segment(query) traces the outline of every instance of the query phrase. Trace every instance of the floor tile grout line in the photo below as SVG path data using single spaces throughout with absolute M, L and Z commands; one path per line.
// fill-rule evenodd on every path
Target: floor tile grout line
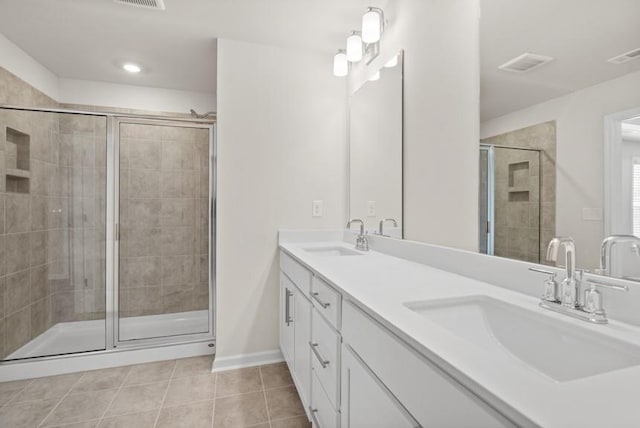
M 124 387 L 124 386 L 132 371 L 133 364 L 132 366 L 128 366 L 129 368 L 126 375 L 122 381 L 116 392 L 111 400 L 98 420 L 98 424 L 95 426 L 98 427 L 115 400 L 120 392 Z
M 272 428 L 271 421 L 271 417 L 269 409 L 264 382 L 263 378 L 262 369 L 259 365 L 258 369 L 260 376 L 261 383 L 262 387 L 263 396 L 265 401 L 265 405 L 267 413 L 268 423 L 269 427 Z
M 42 427 L 44 423 L 55 411 L 64 400 L 70 393 L 73 388 L 78 384 L 81 379 L 85 376 L 86 372 L 83 372 L 81 376 L 78 377 L 73 383 L 68 390 L 56 404 L 40 423 L 38 426 L 38 428 Z
M 33 378 L 28 380 L 28 381 L 22 388 L 18 389 L 4 405 L 0 406 L 0 410 L 4 409 L 6 407 L 14 401 L 19 395 L 21 393 L 30 385 L 31 385 L 36 378 Z M 27 401 L 35 401 L 33 400 L 24 400 Z
M 155 421 L 153 427 L 156 428 L 160 417 L 160 415 L 164 406 L 168 392 L 171 386 L 171 383 L 175 374 L 177 367 L 177 360 L 174 360 L 174 364 L 172 372 L 168 382 L 167 387 L 164 393 L 162 401 L 161 400 L 160 406 L 156 415 Z

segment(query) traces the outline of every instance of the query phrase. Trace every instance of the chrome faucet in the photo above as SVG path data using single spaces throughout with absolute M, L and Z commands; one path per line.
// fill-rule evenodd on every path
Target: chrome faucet
M 569 237 L 555 237 L 550 242 L 547 251 L 547 261 L 557 262 L 558 251 L 561 246 L 565 247 L 566 269 L 567 277 L 561 282 L 561 301 L 564 306 L 574 308 L 579 307 L 579 293 L 580 281 L 576 278 L 575 261 L 575 244 L 573 239 Z
M 600 273 L 607 276 L 611 276 L 611 253 L 614 246 L 619 243 L 630 243 L 635 250 L 636 254 L 640 256 L 640 238 L 632 235 L 613 235 L 604 239 L 601 246 L 600 258 Z
M 392 222 L 393 226 L 394 227 L 398 227 L 397 221 L 395 219 L 391 218 L 386 218 L 379 221 L 379 235 L 382 236 L 386 236 L 388 235 L 384 235 L 384 223 L 387 222 Z
M 365 236 L 364 225 L 364 221 L 360 219 L 351 219 L 347 224 L 347 228 L 351 228 L 352 223 L 360 223 L 360 232 L 356 239 L 356 249 L 362 251 L 369 251 L 368 242 Z
M 540 307 L 594 323 L 601 324 L 606 324 L 608 320 L 602 304 L 602 295 L 595 287 L 601 287 L 618 291 L 628 291 L 628 286 L 612 284 L 591 278 L 585 279 L 589 286 L 584 292 L 582 303 L 580 301 L 581 283 L 584 275 L 583 271 L 579 271 L 579 279 L 575 267 L 575 244 L 572 238 L 557 237 L 552 239 L 548 247 L 547 256 L 548 261 L 557 261 L 558 250 L 561 246 L 565 246 L 566 256 L 566 265 L 567 278 L 562 281 L 560 294 L 558 291 L 558 285 L 555 280 L 556 272 L 535 268 L 528 268 L 532 271 L 550 275 L 550 279 L 545 282 L 545 290 L 539 304 Z

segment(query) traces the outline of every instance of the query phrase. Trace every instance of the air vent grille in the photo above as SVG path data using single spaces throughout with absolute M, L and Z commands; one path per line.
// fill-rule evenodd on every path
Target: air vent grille
M 525 53 L 499 66 L 498 68 L 505 71 L 520 73 L 526 72 L 532 70 L 548 63 L 553 60 L 553 58 L 542 55 L 530 53 Z
M 614 64 L 622 64 L 632 60 L 640 58 L 640 48 L 635 49 L 612 58 L 611 58 L 606 61 L 613 63 Z
M 165 10 L 166 8 L 163 0 L 113 0 L 117 3 L 125 5 L 144 8 L 148 9 L 161 10 Z

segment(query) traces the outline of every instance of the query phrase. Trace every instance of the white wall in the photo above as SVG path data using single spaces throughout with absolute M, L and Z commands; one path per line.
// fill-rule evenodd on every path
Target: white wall
M 132 85 L 125 85 L 94 81 L 67 79 L 60 78 L 41 64 L 0 33 L 0 66 L 12 73 L 60 103 L 88 105 L 163 112 L 179 112 L 188 113 L 191 108 L 201 113 L 216 110 L 216 94 L 185 91 Z
M 58 101 L 62 103 L 112 107 L 162 112 L 174 112 L 189 113 L 189 109 L 194 109 L 199 113 L 204 113 L 208 111 L 216 111 L 216 95 L 212 93 L 203 93 L 142 86 L 126 85 L 104 82 L 69 79 L 59 79 L 60 95 Z
M 59 96 L 59 84 L 57 76 L 30 56 L 16 45 L 0 33 L 0 66 L 12 73 L 53 99 L 57 100 Z
M 557 181 L 556 230 L 558 235 L 574 237 L 578 249 L 577 262 L 580 267 L 597 267 L 599 263 L 599 249 L 604 233 L 603 221 L 583 220 L 582 208 L 594 208 L 602 213 L 604 201 L 603 189 L 604 123 L 604 115 L 640 107 L 640 71 L 565 96 L 532 106 L 486 122 L 481 125 L 481 138 L 486 138 L 552 120 L 557 121 Z
M 217 358 L 278 349 L 278 261 L 277 232 L 279 228 L 344 228 L 346 212 L 346 81 L 332 77 L 330 55 L 220 39 L 218 43 L 218 189 L 217 212 Z M 312 202 L 315 198 L 324 201 L 324 218 L 311 218 Z
M 389 22 L 382 39 L 380 56 L 368 67 L 361 66 L 354 68 L 350 82 L 351 92 L 400 50 L 404 50 L 404 179 L 405 238 L 471 250 L 478 250 L 478 208 L 479 154 L 477 148 L 479 137 L 479 0 L 405 0 L 392 3 L 385 11 Z

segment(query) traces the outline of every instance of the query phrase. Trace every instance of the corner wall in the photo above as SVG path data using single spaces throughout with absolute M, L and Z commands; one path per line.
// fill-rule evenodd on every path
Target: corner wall
M 279 260 L 277 242 L 277 229 L 343 228 L 346 215 L 346 82 L 333 76 L 331 70 L 331 55 L 221 39 L 218 43 L 218 194 L 217 203 L 217 338 L 216 342 L 218 358 L 268 351 L 278 349 L 278 308 Z M 324 216 L 316 219 L 311 216 L 312 200 L 324 200 Z
M 380 56 L 368 67 L 361 65 L 353 69 L 350 79 L 350 94 L 354 91 L 371 75 L 400 50 L 404 50 L 404 217 L 405 235 L 407 239 L 478 251 L 479 118 L 479 0 L 403 0 L 386 7 L 385 12 L 389 23 L 382 38 Z

